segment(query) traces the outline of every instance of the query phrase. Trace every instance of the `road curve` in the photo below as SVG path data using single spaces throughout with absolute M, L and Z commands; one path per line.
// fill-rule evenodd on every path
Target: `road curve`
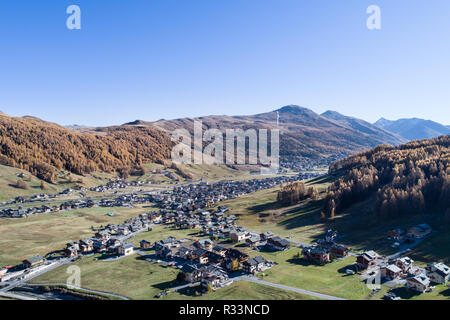
M 257 283 L 259 284 L 273 287 L 286 290 L 308 295 L 316 297 L 321 299 L 332 300 L 346 300 L 346 299 L 338 297 L 323 294 L 310 291 L 293 287 L 286 286 L 270 282 L 264 281 L 254 277 L 241 277 L 241 280 Z

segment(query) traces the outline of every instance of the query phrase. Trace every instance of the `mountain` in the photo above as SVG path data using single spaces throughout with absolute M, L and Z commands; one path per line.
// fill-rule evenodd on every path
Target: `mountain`
M 0 163 L 24 169 L 40 178 L 52 182 L 57 171 L 62 169 L 78 174 L 85 174 L 95 171 L 120 171 L 149 162 L 160 162 L 169 158 L 173 143 L 169 136 L 174 129 L 185 128 L 192 133 L 194 120 L 202 120 L 204 129 L 217 128 L 223 132 L 227 129 L 280 129 L 280 155 L 283 161 L 291 163 L 320 161 L 328 163 L 338 158 L 366 150 L 380 144 L 399 144 L 403 140 L 396 135 L 357 119 L 344 116 L 334 112 L 330 112 L 320 115 L 307 108 L 290 105 L 273 111 L 254 115 L 238 116 L 215 115 L 196 118 L 187 118 L 171 120 L 160 120 L 153 122 L 138 120 L 118 126 L 92 128 L 94 127 L 74 126 L 65 127 L 30 116 L 22 117 L 12 117 L 0 114 Z
M 80 175 L 98 171 L 106 171 L 111 172 L 130 168 L 145 162 L 153 162 L 162 161 L 170 156 L 170 151 L 173 144 L 166 134 L 156 128 L 109 127 L 96 129 L 90 133 L 80 133 L 69 130 L 61 126 L 31 117 L 18 118 L 0 115 L 0 164 L 7 165 L 27 170 L 36 176 L 46 181 L 53 182 L 57 171 L 63 169 Z
M 449 127 L 430 120 L 426 120 L 417 118 L 401 119 L 393 121 L 382 118 L 375 122 L 375 125 L 386 130 L 394 133 L 408 140 L 416 140 L 427 139 L 437 137 L 441 135 L 446 135 L 450 134 L 450 129 Z
M 169 133 L 178 128 L 184 128 L 192 133 L 194 120 L 202 121 L 204 129 L 217 128 L 223 132 L 227 129 L 235 129 L 239 128 L 244 130 L 251 129 L 280 129 L 280 156 L 290 156 L 317 159 L 330 156 L 351 154 L 368 149 L 380 144 L 398 144 L 404 142 L 400 137 L 357 119 L 353 119 L 353 127 L 347 123 L 320 115 L 307 108 L 293 105 L 289 105 L 273 111 L 254 115 L 236 116 L 214 115 L 196 118 L 186 118 L 171 120 L 161 120 L 153 122 L 138 120 L 124 126 L 149 126 L 156 127 Z M 279 116 L 279 122 L 277 125 L 277 116 Z M 355 125 L 359 120 L 361 125 Z
M 392 144 L 397 144 L 400 142 L 408 142 L 404 138 L 400 136 L 387 131 L 375 125 L 363 120 L 356 118 L 343 115 L 335 111 L 330 111 L 330 110 L 321 114 L 322 116 L 346 126 L 367 134 L 373 135 L 378 137 L 387 143 Z

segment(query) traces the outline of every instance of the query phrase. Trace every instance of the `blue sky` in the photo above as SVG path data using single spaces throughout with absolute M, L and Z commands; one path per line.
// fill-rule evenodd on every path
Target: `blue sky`
M 446 0 L 348 0 L 344 1 L 318 0 L 117 0 L 100 1 L 67 0 L 15 1 L 0 2 L 0 110 L 14 116 L 31 115 L 62 124 L 106 125 L 119 124 L 137 119 L 152 120 L 216 114 L 238 115 L 265 112 L 290 104 L 299 104 L 320 113 L 330 109 L 373 122 L 380 118 L 422 117 L 450 125 L 450 39 L 450 1 Z M 80 5 L 82 15 L 82 30 L 66 29 L 66 8 L 72 4 Z M 382 30 L 366 29 L 366 8 L 373 3 L 381 8 Z

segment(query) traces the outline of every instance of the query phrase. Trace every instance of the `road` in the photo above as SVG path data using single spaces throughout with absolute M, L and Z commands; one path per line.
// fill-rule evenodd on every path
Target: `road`
M 14 299 L 23 300 L 38 300 L 37 298 L 31 297 L 15 294 L 8 292 L 0 292 L 0 296 L 1 296 Z
M 243 276 L 233 279 L 235 281 L 247 281 L 263 285 L 270 286 L 276 288 L 295 292 L 299 293 L 316 297 L 321 299 L 330 300 L 347 300 L 342 298 L 323 294 L 310 291 L 293 287 L 278 284 L 266 281 L 261 280 L 255 277 L 249 276 Z
M 61 266 L 67 264 L 72 263 L 72 260 L 68 258 L 63 258 L 58 261 L 58 262 L 51 266 L 43 269 L 39 271 L 35 272 L 30 275 L 26 275 L 22 278 L 18 280 L 5 282 L 6 286 L 4 288 L 0 289 L 0 293 L 4 293 L 16 287 L 21 285 L 30 280 L 43 274 Z
M 183 285 L 171 288 L 169 291 L 170 292 L 175 292 L 182 289 L 189 287 L 191 287 L 196 286 L 200 284 L 200 282 L 196 282 L 194 283 L 190 283 Z

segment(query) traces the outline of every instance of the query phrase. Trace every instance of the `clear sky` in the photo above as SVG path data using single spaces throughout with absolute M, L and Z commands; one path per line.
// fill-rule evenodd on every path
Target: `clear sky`
M 450 0 L 206 0 L 1 0 L 0 5 L 0 110 L 14 116 L 31 115 L 62 124 L 102 125 L 119 124 L 137 119 L 153 120 L 217 114 L 238 115 L 266 112 L 290 104 L 299 104 L 320 113 L 330 109 L 373 122 L 380 118 L 422 117 L 450 125 Z M 73 3 L 81 7 L 81 30 L 68 30 L 66 26 L 66 8 Z M 381 8 L 382 30 L 368 30 L 366 8 L 373 3 Z

